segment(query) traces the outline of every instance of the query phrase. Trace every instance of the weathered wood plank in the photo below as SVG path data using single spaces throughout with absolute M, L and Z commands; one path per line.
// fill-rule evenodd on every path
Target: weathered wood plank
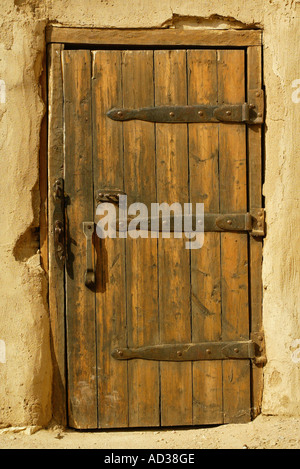
M 222 308 L 222 340 L 228 340 L 249 339 L 248 277 L 248 234 L 221 233 L 221 268 L 222 282 L 221 286 Z M 246 126 L 220 124 L 219 137 L 220 204 L 221 213 L 230 210 L 241 212 L 247 209 L 247 175 L 246 152 Z M 228 361 L 223 363 L 223 385 L 224 423 L 250 421 L 250 362 Z M 218 51 L 218 98 L 221 103 L 232 103 L 243 102 L 245 98 L 245 64 L 244 51 L 234 50 Z
M 248 157 L 249 161 L 248 165 L 249 201 L 249 209 L 258 208 L 262 207 L 262 130 L 261 126 L 248 126 Z M 250 287 L 251 321 L 251 331 L 256 332 L 260 331 L 262 327 L 262 240 L 258 238 L 250 237 Z M 261 89 L 262 85 L 262 52 L 260 46 L 256 46 L 247 48 L 247 78 L 248 92 L 252 89 Z M 252 369 L 252 417 L 254 418 L 260 413 L 262 401 L 263 381 L 263 369 L 253 364 Z
M 134 239 L 129 236 L 126 243 L 126 265 L 128 346 L 132 347 L 159 344 L 158 298 L 157 245 L 157 240 L 150 237 Z M 124 169 L 125 189 L 128 199 L 128 205 L 137 202 L 143 202 L 147 207 L 150 215 L 151 203 L 156 200 L 155 135 L 154 124 L 136 121 L 124 123 Z M 159 386 L 159 364 L 155 362 L 146 362 L 142 360 L 133 360 L 128 363 L 129 397 L 129 426 L 133 427 L 142 426 L 157 426 L 160 422 Z M 153 51 L 124 51 L 122 55 L 123 103 L 124 107 L 148 106 L 154 104 L 153 62 Z
M 62 46 L 59 44 L 48 45 L 48 254 L 49 296 L 49 304 L 51 336 L 51 343 L 53 367 L 52 410 L 54 419 L 60 424 L 67 425 L 66 400 L 65 340 L 65 311 L 64 307 L 65 301 L 64 269 L 57 262 L 55 254 L 54 244 L 53 220 L 55 209 L 55 204 L 53 196 L 53 185 L 56 179 L 63 177 L 64 165 L 63 132 L 63 88 L 62 79 L 61 56 Z
M 190 261 L 189 250 L 185 249 L 185 239 L 167 239 L 159 238 L 158 242 L 159 288 L 160 343 L 184 343 L 191 340 L 190 289 Z M 188 174 L 187 125 L 173 124 L 156 124 L 157 173 L 157 198 L 159 202 L 166 202 L 170 204 L 176 202 L 183 203 L 188 201 Z M 191 363 L 161 363 L 161 425 L 187 425 L 192 424 L 192 368 Z M 155 105 L 161 105 L 175 103 L 181 105 L 187 104 L 186 50 L 154 51 L 155 83 Z
M 95 294 L 84 285 L 84 277 L 86 266 L 86 240 L 83 230 L 82 222 L 94 220 L 93 205 L 92 138 L 91 85 L 91 57 L 89 51 L 70 51 L 63 51 L 64 89 L 65 147 L 65 191 L 68 197 L 68 202 L 66 211 L 68 252 L 66 267 L 66 306 L 68 385 L 68 405 L 69 425 L 78 428 L 97 428 L 97 385 L 95 323 Z
M 151 29 L 139 30 L 141 29 L 119 29 L 75 28 L 56 27 L 52 25 L 46 29 L 46 41 L 49 43 L 67 43 L 78 44 L 109 45 L 118 45 L 159 46 L 163 44 L 173 46 L 204 46 L 215 47 L 219 46 L 236 47 L 241 47 L 253 45 L 261 45 L 262 41 L 262 35 L 260 30 L 204 30 L 200 31 L 194 30 Z
M 219 340 L 221 336 L 220 267 L 220 233 L 205 233 L 203 248 L 191 251 L 192 312 L 192 341 L 197 342 Z M 190 203 L 204 203 L 205 213 L 214 212 L 219 213 L 219 179 L 218 156 L 218 124 L 189 124 L 189 159 Z M 193 424 L 215 424 L 223 422 L 222 396 L 222 363 L 207 361 L 199 363 L 193 363 Z M 218 97 L 217 68 L 217 50 L 188 50 L 187 54 L 188 86 L 188 105 L 200 103 L 216 105 Z
M 127 345 L 126 316 L 125 250 L 125 239 L 119 239 L 108 238 L 99 240 L 98 236 L 95 240 L 96 254 L 96 282 L 97 351 L 98 387 L 98 427 L 103 428 L 128 426 L 128 398 L 127 363 L 119 363 L 110 356 L 113 348 Z M 93 149 L 94 183 L 95 192 L 100 189 L 124 189 L 123 134 L 121 125 L 106 118 L 106 112 L 110 107 L 122 105 L 121 51 L 98 51 L 93 53 Z

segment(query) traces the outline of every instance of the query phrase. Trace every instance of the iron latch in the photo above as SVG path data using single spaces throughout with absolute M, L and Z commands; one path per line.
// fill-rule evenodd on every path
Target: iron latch
M 53 198 L 54 202 L 53 223 L 54 249 L 56 260 L 60 268 L 62 269 L 64 265 L 66 256 L 65 243 L 65 238 L 64 205 L 64 181 L 61 177 L 55 180 L 53 187 Z
M 264 121 L 264 91 L 260 90 L 249 90 L 248 102 L 239 104 L 205 105 L 169 106 L 156 106 L 136 109 L 120 108 L 113 108 L 107 112 L 107 116 L 111 119 L 117 121 L 139 120 L 157 123 L 216 123 L 221 122 L 255 124 L 262 124 Z
M 125 193 L 119 189 L 112 189 L 114 190 L 108 189 L 100 189 L 96 191 L 95 198 L 97 205 L 103 203 L 110 203 L 114 204 L 118 206 L 119 202 L 120 196 L 125 195 Z

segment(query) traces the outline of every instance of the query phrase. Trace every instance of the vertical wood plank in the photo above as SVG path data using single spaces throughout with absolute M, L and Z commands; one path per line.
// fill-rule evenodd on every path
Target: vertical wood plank
M 248 156 L 249 160 L 248 167 L 249 175 L 248 179 L 249 183 L 249 210 L 262 207 L 262 127 L 258 125 L 254 126 L 249 125 L 247 129 L 248 135 Z M 250 237 L 250 287 L 251 321 L 251 332 L 257 332 L 261 330 L 262 326 L 262 243 L 261 238 Z M 248 90 L 258 89 L 262 89 L 262 65 L 261 46 L 248 47 L 247 52 L 247 64 L 248 68 L 247 73 L 247 82 Z M 262 368 L 252 364 L 252 417 L 254 418 L 260 413 L 262 400 L 263 382 L 263 373 Z
M 53 368 L 52 407 L 53 417 L 57 422 L 63 425 L 67 425 L 66 400 L 66 381 L 65 358 L 65 311 L 64 309 L 65 301 L 64 269 L 57 263 L 54 248 L 53 218 L 55 217 L 55 204 L 53 196 L 53 185 L 57 178 L 62 178 L 64 165 L 63 134 L 63 91 L 61 57 L 62 46 L 59 44 L 52 44 L 48 46 L 48 245 L 49 301 L 51 344 Z
M 84 280 L 86 265 L 86 241 L 82 225 L 83 221 L 90 221 L 94 220 L 93 205 L 92 139 L 91 90 L 91 57 L 89 51 L 70 51 L 63 51 L 64 87 L 65 147 L 65 191 L 68 197 L 68 203 L 66 212 L 67 224 L 68 257 L 66 267 L 66 307 L 67 341 L 69 425 L 78 428 L 97 428 L 97 393 L 96 370 L 95 311 L 95 299 L 94 292 L 85 287 Z
M 185 239 L 158 239 L 159 282 L 160 343 L 184 343 L 191 341 L 190 288 L 190 257 L 189 250 L 185 249 Z M 188 201 L 188 173 L 187 126 L 179 124 L 156 124 L 157 171 L 157 198 L 160 203 L 164 202 L 171 203 L 178 202 L 182 204 Z M 192 425 L 192 363 L 170 363 L 164 362 L 160 364 L 161 370 L 161 425 Z M 187 101 L 186 51 L 180 50 L 154 51 L 155 83 L 155 105 L 185 105 Z
M 99 415 L 98 424 L 99 428 L 120 427 L 128 427 L 128 397 L 127 362 L 114 360 L 111 356 L 111 352 L 115 347 L 127 347 L 126 287 L 125 280 L 125 239 L 109 238 L 101 240 L 97 236 L 95 240 L 96 248 L 96 277 L 97 281 L 96 294 L 97 338 L 98 396 L 98 411 Z M 123 138 L 122 125 L 107 118 L 106 112 L 113 107 L 122 107 L 122 100 L 121 51 L 98 51 L 93 53 L 93 138 L 94 182 L 95 192 L 100 189 L 109 189 L 124 190 Z
M 221 233 L 222 303 L 222 340 L 244 340 L 249 338 L 248 276 L 248 235 L 237 233 Z M 220 194 L 220 212 L 247 212 L 247 175 L 246 152 L 246 129 L 244 125 L 220 124 L 219 138 Z M 225 423 L 234 422 L 245 422 L 250 420 L 250 363 L 246 360 L 229 360 L 223 362 L 223 383 L 224 417 Z M 244 51 L 234 50 L 218 51 L 218 85 L 219 103 L 234 103 L 245 102 L 245 68 Z
M 199 250 L 191 250 L 192 315 L 192 342 L 220 341 L 221 333 L 220 269 L 220 233 L 205 233 L 203 247 Z M 218 155 L 218 124 L 189 124 L 189 157 L 190 203 L 204 203 L 205 213 L 219 213 L 219 178 Z M 223 422 L 222 395 L 222 362 L 213 361 L 193 362 L 193 424 L 215 424 Z M 216 50 L 189 50 L 187 54 L 188 66 L 188 104 L 217 104 L 218 94 Z
M 157 240 L 151 238 L 149 233 L 147 238 L 132 239 L 129 235 L 126 244 L 127 311 L 128 319 L 128 347 L 137 347 L 159 343 L 158 310 Z M 140 202 L 146 204 L 150 216 L 151 203 L 156 201 L 155 134 L 153 124 L 139 121 L 124 122 L 124 150 L 125 158 L 124 163 L 125 191 L 127 195 L 128 206 L 133 203 Z M 128 364 L 129 396 L 129 426 L 156 426 L 160 424 L 159 385 L 159 363 L 154 361 L 130 360 Z M 153 51 L 124 51 L 122 63 L 123 93 L 123 104 L 125 108 L 136 108 L 154 105 L 153 62 Z

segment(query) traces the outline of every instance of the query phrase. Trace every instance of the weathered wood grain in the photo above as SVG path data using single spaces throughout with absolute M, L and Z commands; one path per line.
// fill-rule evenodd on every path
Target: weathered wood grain
M 157 241 L 149 236 L 148 238 L 127 238 L 126 247 L 126 274 L 128 329 L 128 346 L 132 347 L 156 344 L 159 340 L 158 299 Z M 128 205 L 138 202 L 142 202 L 147 206 L 149 215 L 151 210 L 151 203 L 156 200 L 155 131 L 153 124 L 135 121 L 124 123 L 124 170 L 125 188 L 128 198 Z M 129 426 L 133 427 L 144 426 L 158 426 L 160 422 L 159 383 L 159 364 L 155 362 L 148 362 L 141 360 L 134 360 L 128 363 L 129 399 Z M 124 51 L 122 55 L 122 73 L 123 103 L 124 107 L 148 106 L 154 104 L 153 59 L 153 51 Z
M 221 286 L 222 308 L 222 340 L 228 340 L 249 339 L 248 275 L 248 234 L 221 233 L 221 270 L 222 282 Z M 246 127 L 242 125 L 233 125 L 220 124 L 219 137 L 220 204 L 221 213 L 230 210 L 241 213 L 247 209 L 247 173 L 246 150 Z M 223 364 L 223 385 L 224 423 L 250 421 L 250 362 L 229 361 Z M 244 102 L 245 96 L 245 62 L 244 51 L 234 50 L 223 50 L 218 52 L 218 94 L 219 102 L 233 103 Z
M 65 145 L 65 191 L 68 197 L 68 202 L 66 211 L 67 223 L 67 237 L 68 255 L 66 265 L 66 314 L 67 336 L 68 391 L 68 407 L 69 425 L 76 428 L 97 428 L 97 385 L 96 354 L 95 301 L 94 292 L 87 288 L 84 283 L 84 277 L 86 266 L 86 241 L 82 225 L 83 221 L 94 221 L 93 203 L 92 144 L 91 73 L 91 53 L 87 51 L 63 51 L 64 91 Z
M 248 126 L 247 130 L 248 134 L 248 160 L 249 206 L 249 210 L 262 207 L 262 126 Z M 251 317 L 251 332 L 259 332 L 262 328 L 262 239 L 258 238 L 250 237 L 250 295 Z M 255 46 L 247 48 L 247 82 L 248 90 L 258 89 L 262 89 L 262 51 L 260 46 Z M 252 417 L 254 418 L 261 412 L 263 384 L 263 368 L 252 365 Z
M 111 357 L 111 352 L 114 347 L 127 345 L 126 281 L 125 276 L 125 240 L 114 238 L 100 239 L 96 236 L 95 240 L 96 254 L 96 308 L 97 330 L 98 406 L 98 424 L 99 428 L 128 427 L 128 396 L 127 363 L 119 363 Z M 122 126 L 106 118 L 106 110 L 113 106 L 118 106 L 122 104 L 121 58 L 121 51 L 98 51 L 93 53 L 93 151 L 94 185 L 95 192 L 100 189 L 124 189 L 123 133 Z
M 191 326 L 190 303 L 191 299 L 190 276 L 190 257 L 189 252 L 185 247 L 185 239 L 166 239 L 160 238 L 158 244 L 160 343 L 182 343 L 189 342 L 191 338 Z M 156 124 L 157 175 L 157 197 L 159 202 L 166 202 L 170 204 L 176 202 L 183 203 L 188 201 L 188 174 L 187 125 L 173 124 Z M 191 363 L 161 363 L 161 425 L 187 425 L 192 424 L 192 368 Z M 173 103 L 181 105 L 187 104 L 186 51 L 170 50 L 168 51 L 155 51 L 154 56 L 155 78 L 155 105 L 161 105 Z
M 191 250 L 192 315 L 192 336 L 193 342 L 198 342 L 219 340 L 221 336 L 220 263 L 220 233 L 205 233 L 203 247 L 198 250 Z M 189 169 L 190 199 L 192 203 L 204 203 L 205 214 L 210 212 L 219 214 L 219 175 L 218 152 L 218 124 L 189 124 Z M 222 395 L 222 362 L 208 361 L 193 364 L 193 424 L 215 424 L 223 422 Z M 189 50 L 187 54 L 188 76 L 188 105 L 199 103 L 210 104 L 216 104 L 218 99 L 217 50 Z
M 203 30 L 199 31 L 195 30 L 149 29 L 122 29 L 70 28 L 49 26 L 46 31 L 46 42 L 51 43 L 93 44 L 96 45 L 131 45 L 144 46 L 148 45 L 155 46 L 167 45 L 182 46 L 190 46 L 215 47 L 219 46 L 228 47 L 242 47 L 252 45 L 261 45 L 262 41 L 262 35 L 260 30 Z
M 63 91 L 61 57 L 62 46 L 59 44 L 48 45 L 48 165 L 48 255 L 49 303 L 51 344 L 53 367 L 52 410 L 54 419 L 59 423 L 63 425 L 67 425 L 66 398 L 66 380 L 65 357 L 66 350 L 65 337 L 65 295 L 64 270 L 62 266 L 58 265 L 55 254 L 54 239 L 53 219 L 55 215 L 55 202 L 53 196 L 53 185 L 57 178 L 62 178 L 64 170 L 63 125 Z

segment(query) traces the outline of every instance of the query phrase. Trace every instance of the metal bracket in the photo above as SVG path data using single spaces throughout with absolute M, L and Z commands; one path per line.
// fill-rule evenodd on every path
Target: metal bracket
M 254 332 L 250 334 L 250 337 L 255 347 L 255 355 L 252 361 L 256 366 L 265 366 L 267 362 L 266 353 L 265 343 L 265 339 L 263 331 L 259 331 L 261 332 Z
M 248 103 L 215 105 L 198 105 L 176 106 L 162 106 L 142 108 L 138 109 L 114 108 L 107 112 L 107 117 L 113 120 L 118 121 L 140 120 L 144 121 L 160 123 L 204 123 L 213 122 L 211 123 L 225 122 L 255 124 L 262 124 L 264 121 L 264 91 L 260 89 L 258 90 L 249 90 Z
M 258 208 L 256 209 L 252 209 L 252 229 L 251 233 L 253 237 L 265 236 L 265 210 L 262 208 Z
M 64 262 L 65 261 L 65 257 L 64 236 L 64 227 L 63 223 L 59 220 L 55 220 L 54 225 L 54 236 L 55 252 L 57 257 L 60 262 Z
M 262 124 L 264 121 L 264 105 L 265 101 L 264 92 L 262 89 L 253 89 L 248 91 L 248 98 L 250 115 L 249 118 L 249 123 L 254 124 Z
M 64 193 L 64 180 L 61 178 L 57 178 L 59 179 L 56 179 L 53 185 L 53 197 L 55 201 L 60 201 L 63 199 Z

